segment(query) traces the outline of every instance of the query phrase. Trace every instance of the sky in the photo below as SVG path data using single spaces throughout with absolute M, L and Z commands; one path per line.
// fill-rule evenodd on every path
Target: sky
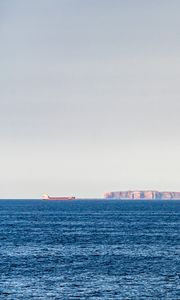
M 180 0 L 85 0 L 0 0 L 0 172 L 0 198 L 40 198 L 44 192 L 53 196 L 102 197 L 104 192 L 131 189 L 151 189 L 180 191 L 180 136 L 180 20 L 179 16 Z

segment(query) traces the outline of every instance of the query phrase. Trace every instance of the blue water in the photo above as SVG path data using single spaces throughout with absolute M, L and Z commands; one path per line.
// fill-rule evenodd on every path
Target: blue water
M 57 299 L 90 299 L 94 300 L 103 299 L 133 300 L 154 299 L 173 300 L 180 299 L 180 201 L 95 201 L 74 201 L 70 202 L 58 201 L 7 201 L 0 201 L 0 300 Z

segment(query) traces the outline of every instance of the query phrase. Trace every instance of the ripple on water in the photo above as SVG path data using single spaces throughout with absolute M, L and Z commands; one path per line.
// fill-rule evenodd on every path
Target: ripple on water
M 1 223 L 0 232 L 0 253 L 1 257 L 0 264 L 1 273 L 0 282 L 0 300 L 61 299 L 66 300 L 73 299 L 103 299 L 134 300 L 145 299 L 180 300 L 180 294 L 180 202 L 163 202 L 148 203 L 115 201 L 109 202 L 87 201 L 76 201 L 76 204 L 62 203 L 43 203 L 39 201 L 5 201 L 0 203 L 0 219 Z

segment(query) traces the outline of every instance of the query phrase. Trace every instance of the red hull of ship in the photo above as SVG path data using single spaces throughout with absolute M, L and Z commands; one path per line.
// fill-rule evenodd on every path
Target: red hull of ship
M 44 200 L 73 200 L 76 198 L 74 197 L 50 197 L 47 199 Z
M 50 196 L 46 194 L 44 195 L 43 195 L 42 199 L 45 200 L 75 200 L 75 197 L 71 196 L 73 197 L 50 197 Z

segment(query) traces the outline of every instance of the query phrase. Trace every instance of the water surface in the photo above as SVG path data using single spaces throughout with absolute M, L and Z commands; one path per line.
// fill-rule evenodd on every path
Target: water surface
M 99 201 L 63 201 L 7 200 L 0 203 L 0 299 L 4 300 L 39 299 L 46 300 L 61 299 L 65 300 L 74 299 L 90 299 L 94 300 L 103 299 L 108 300 L 112 299 L 125 300 L 154 299 L 180 300 L 180 201 L 115 201 L 111 200 Z

